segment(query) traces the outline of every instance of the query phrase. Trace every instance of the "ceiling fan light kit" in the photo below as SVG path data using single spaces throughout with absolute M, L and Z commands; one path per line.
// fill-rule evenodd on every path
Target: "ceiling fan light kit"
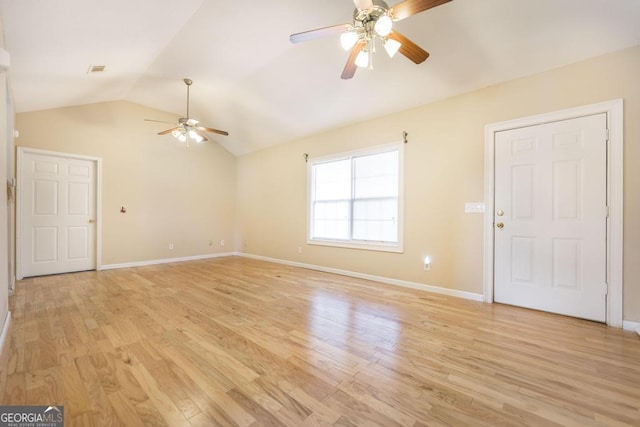
M 192 141 L 198 144 L 208 140 L 204 133 L 213 133 L 228 136 L 228 132 L 199 125 L 199 121 L 189 117 L 190 86 L 194 83 L 191 79 L 186 78 L 182 79 L 187 87 L 187 106 L 186 117 L 180 118 L 179 119 L 176 127 L 159 132 L 158 135 L 163 135 L 170 134 L 179 141 L 186 144 L 187 149 Z M 170 123 L 170 122 L 148 119 L 144 121 L 148 121 L 164 123 Z
M 296 43 L 334 34 L 340 34 L 340 44 L 344 50 L 351 51 L 341 77 L 343 79 L 349 79 L 353 77 L 357 68 L 373 68 L 373 56 L 378 41 L 383 47 L 391 59 L 398 51 L 416 64 L 424 62 L 430 54 L 393 28 L 393 23 L 445 3 L 452 0 L 406 0 L 390 8 L 384 0 L 353 0 L 355 7 L 352 23 L 330 26 L 291 35 L 289 41 Z
M 393 26 L 393 22 L 391 18 L 386 14 L 379 17 L 375 22 L 374 29 L 378 36 L 382 37 L 386 37 L 391 31 Z
M 393 39 L 387 39 L 384 45 L 385 50 L 390 58 L 393 58 L 394 56 L 400 48 L 402 46 L 401 43 Z
M 345 32 L 340 35 L 340 39 L 341 45 L 345 51 L 349 51 L 357 43 L 358 39 L 358 34 L 354 31 L 348 31 L 346 32 Z

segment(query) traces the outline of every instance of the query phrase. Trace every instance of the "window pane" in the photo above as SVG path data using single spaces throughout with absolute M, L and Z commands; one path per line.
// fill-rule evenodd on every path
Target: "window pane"
M 351 163 L 350 159 L 345 159 L 341 160 L 313 165 L 314 170 L 315 184 L 315 200 L 343 200 L 351 198 Z
M 370 155 L 354 158 L 355 199 L 377 197 L 397 197 L 398 193 L 398 151 Z
M 314 205 L 312 231 L 311 238 L 319 238 L 345 240 L 349 240 L 349 201 L 329 201 L 327 202 L 315 202 Z
M 310 164 L 311 178 L 310 188 L 311 192 L 309 212 L 309 238 L 320 241 L 338 241 L 368 248 L 387 246 L 401 249 L 400 241 L 399 230 L 401 226 L 399 216 L 400 207 L 399 203 L 400 191 L 399 187 L 400 159 L 402 147 L 396 146 L 385 153 L 377 149 L 344 158 L 336 156 L 335 160 Z
M 398 211 L 398 202 L 396 198 L 378 198 L 376 199 L 363 199 L 354 201 L 353 214 L 353 240 L 361 240 L 383 242 L 398 242 L 398 223 L 397 219 Z

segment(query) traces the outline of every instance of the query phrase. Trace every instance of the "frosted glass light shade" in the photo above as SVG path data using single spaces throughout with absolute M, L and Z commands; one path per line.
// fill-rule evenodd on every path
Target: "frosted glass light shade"
M 188 137 L 193 140 L 197 143 L 201 143 L 204 139 L 199 133 L 192 129 L 189 129 L 188 133 Z
M 371 0 L 354 0 L 355 6 L 360 10 L 369 10 L 373 5 L 373 1 Z
M 385 37 L 391 32 L 393 23 L 391 18 L 386 15 L 382 15 L 376 22 L 374 28 L 375 32 L 381 37 Z
M 393 39 L 388 39 L 384 44 L 384 48 L 388 55 L 392 58 L 397 52 L 402 45 L 401 44 L 401 43 Z
M 180 128 L 182 129 L 177 129 L 172 131 L 171 133 L 173 137 L 177 139 L 181 142 L 183 142 L 183 143 L 187 141 L 187 134 L 184 129 Z
M 362 52 L 361 50 L 356 58 L 355 63 L 358 67 L 365 68 L 369 66 L 369 53 L 366 51 L 362 50 Z
M 348 31 L 341 34 L 340 38 L 340 42 L 342 47 L 345 51 L 349 50 L 354 46 L 358 39 L 358 34 L 352 31 Z

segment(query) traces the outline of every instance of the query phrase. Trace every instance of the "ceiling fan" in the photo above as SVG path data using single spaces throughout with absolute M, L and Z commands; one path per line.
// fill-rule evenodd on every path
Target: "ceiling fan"
M 391 58 L 398 51 L 416 64 L 424 62 L 428 58 L 429 53 L 398 32 L 392 29 L 394 21 L 399 21 L 452 0 L 406 0 L 390 8 L 384 0 L 353 0 L 355 5 L 352 23 L 330 26 L 290 35 L 290 42 L 297 43 L 335 34 L 341 34 L 340 41 L 343 48 L 351 51 L 341 76 L 342 79 L 349 79 L 353 77 L 358 67 L 372 68 L 372 63 L 376 39 L 380 41 Z
M 182 79 L 187 87 L 187 106 L 186 117 L 180 118 L 178 119 L 178 123 L 172 128 L 159 132 L 158 135 L 165 135 L 170 133 L 178 140 L 186 143 L 188 148 L 190 141 L 195 141 L 197 144 L 208 140 L 204 133 L 213 133 L 227 136 L 230 134 L 225 131 L 199 125 L 199 121 L 189 117 L 189 89 L 193 82 L 191 79 L 186 78 Z M 146 121 L 174 124 L 171 122 L 148 119 L 143 119 Z

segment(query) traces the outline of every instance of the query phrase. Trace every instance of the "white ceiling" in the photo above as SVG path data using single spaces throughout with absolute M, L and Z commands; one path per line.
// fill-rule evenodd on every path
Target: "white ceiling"
M 414 107 L 465 92 L 640 44 L 640 0 L 456 0 L 396 23 L 395 28 L 431 53 L 429 60 L 418 66 L 400 55 L 390 60 L 381 49 L 375 56 L 375 70 L 358 70 L 352 81 L 339 79 L 347 57 L 336 36 L 294 45 L 289 42 L 289 34 L 350 21 L 353 10 L 352 0 L 287 0 L 267 1 L 245 0 L 0 0 L 7 49 L 11 55 L 10 79 L 17 113 L 114 100 L 126 100 L 184 116 L 185 112 L 185 87 L 181 78 L 188 77 L 195 81 L 191 89 L 191 114 L 207 126 L 230 131 L 230 137 L 216 136 L 211 138 L 238 155 L 347 124 Z M 108 66 L 104 73 L 86 74 L 91 64 Z M 164 129 L 162 124 L 149 123 L 150 134 Z M 400 1 L 390 0 L 390 7 Z

